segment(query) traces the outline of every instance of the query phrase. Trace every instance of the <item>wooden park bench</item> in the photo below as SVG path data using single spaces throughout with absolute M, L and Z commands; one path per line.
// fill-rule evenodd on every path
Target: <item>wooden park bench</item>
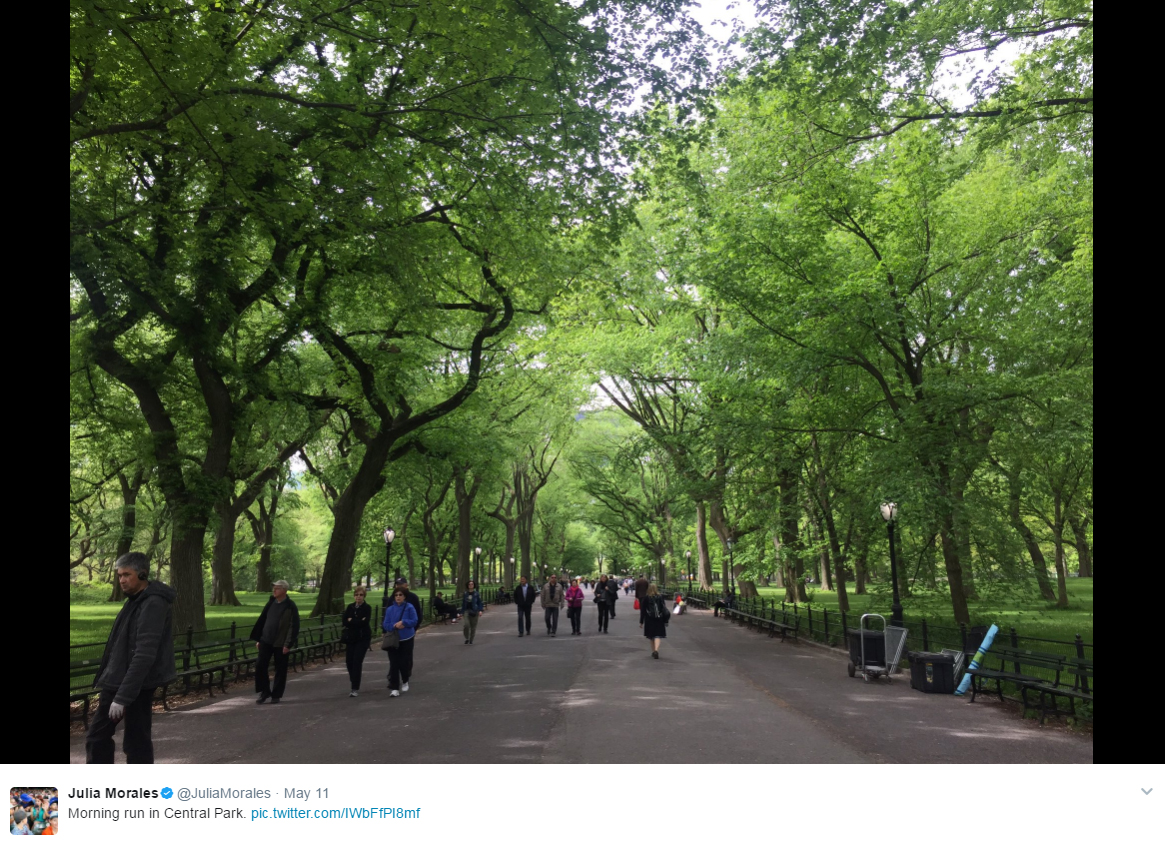
M 1092 684 L 1093 678 L 1093 661 L 1079 658 L 1069 658 L 1066 662 L 1063 671 L 1073 676 L 1073 683 L 1071 687 L 1059 685 L 1059 674 L 1056 682 L 1051 685 L 1032 683 L 1025 684 L 1020 688 L 1026 710 L 1029 706 L 1027 695 L 1029 691 L 1038 695 L 1038 704 L 1040 711 L 1040 724 L 1044 723 L 1047 714 L 1076 716 L 1075 704 L 1077 700 L 1091 704 L 1093 700 Z M 1059 706 L 1057 700 L 1060 696 L 1069 700 L 1069 709 L 1065 710 Z
M 984 681 L 995 681 L 998 698 L 1003 701 L 1002 683 L 1011 683 L 1021 688 L 1021 697 L 1025 710 L 1036 707 L 1029 700 L 1022 687 L 1033 685 L 1043 685 L 1058 686 L 1067 658 L 1063 656 L 1007 646 L 996 646 L 986 656 L 996 658 L 1000 667 L 996 669 L 984 668 L 970 670 L 972 695 L 969 702 L 973 703 L 977 694 L 985 691 L 983 687 Z M 1032 674 L 1032 669 L 1054 673 L 1054 678 L 1050 679 Z

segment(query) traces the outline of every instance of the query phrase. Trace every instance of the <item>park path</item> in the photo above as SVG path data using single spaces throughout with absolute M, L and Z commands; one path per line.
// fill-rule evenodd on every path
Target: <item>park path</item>
M 697 610 L 672 619 L 659 661 L 651 659 L 630 599 L 621 598 L 608 635 L 596 634 L 597 614 L 591 601 L 584 608 L 582 637 L 571 637 L 564 611 L 556 638 L 546 636 L 539 608 L 535 607 L 533 636 L 518 638 L 514 606 L 492 607 L 480 620 L 475 645 L 464 646 L 460 625 L 429 627 L 418 635 L 411 692 L 391 699 L 385 688 L 386 656 L 377 649 L 367 654 L 361 696 L 350 699 L 343 659 L 290 677 L 282 704 L 257 706 L 247 685 L 236 686 L 226 695 L 154 718 L 154 739 L 158 763 L 324 763 L 411 762 L 434 763 L 556 762 L 613 763 L 702 762 L 793 763 L 923 762 L 1092 763 L 1092 739 L 1018 719 L 995 704 L 911 691 L 906 676 L 890 685 L 847 678 L 843 657 L 809 644 L 780 643 Z M 70 761 L 84 762 L 84 739 L 71 738 Z

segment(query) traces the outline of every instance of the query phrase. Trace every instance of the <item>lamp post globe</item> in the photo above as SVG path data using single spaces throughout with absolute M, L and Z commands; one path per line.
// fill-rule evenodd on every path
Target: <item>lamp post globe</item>
M 395 531 L 390 527 L 386 527 L 383 532 L 382 536 L 385 542 L 386 550 L 386 557 L 384 577 L 384 591 L 382 601 L 382 608 L 387 608 L 389 601 L 389 586 L 391 563 L 391 547 L 396 535 Z
M 891 624 L 899 627 L 903 626 L 903 610 L 900 601 L 896 559 L 896 553 L 894 535 L 895 525 L 899 512 L 898 504 L 889 500 L 880 504 L 880 512 L 887 524 L 890 553 L 892 588 L 892 613 Z

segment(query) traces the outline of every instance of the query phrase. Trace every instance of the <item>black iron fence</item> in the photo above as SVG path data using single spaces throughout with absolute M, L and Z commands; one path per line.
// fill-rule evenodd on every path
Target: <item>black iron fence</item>
M 733 609 L 760 618 L 768 618 L 775 612 L 799 619 L 799 636 L 832 646 L 845 648 L 847 631 L 858 628 L 862 614 L 853 610 L 848 612 L 805 604 L 788 603 L 780 599 L 762 597 L 750 599 L 737 597 Z M 908 630 L 907 649 L 915 651 L 936 651 L 947 649 L 966 652 L 968 661 L 977 650 L 985 627 L 936 623 L 926 619 L 916 620 L 905 619 L 903 624 Z M 1022 650 L 1055 655 L 1070 659 L 1093 660 L 1093 644 L 1084 642 L 1079 633 L 1073 640 L 1058 640 L 1022 635 L 1013 627 L 1000 627 L 995 639 L 995 644 Z M 691 594 L 698 604 L 711 607 L 722 595 L 714 591 L 693 590 Z M 1054 668 L 1043 669 L 1033 666 L 1024 668 L 1024 674 L 1055 681 L 1057 676 Z M 670 600 L 677 591 L 686 597 L 687 591 L 681 588 L 666 591 Z M 991 668 L 995 668 L 995 660 L 989 652 L 985 657 Z

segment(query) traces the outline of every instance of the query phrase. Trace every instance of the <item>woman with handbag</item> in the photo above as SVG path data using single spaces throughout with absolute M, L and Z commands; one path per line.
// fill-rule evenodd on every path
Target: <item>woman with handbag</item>
M 385 610 L 382 629 L 385 633 L 380 647 L 387 651 L 390 667 L 388 676 L 390 697 L 398 697 L 409 690 L 409 679 L 412 671 L 414 638 L 419 621 L 415 608 L 406 601 L 406 594 L 404 588 L 398 587 L 393 592 L 393 601 Z
M 650 583 L 644 598 L 640 600 L 640 626 L 644 628 L 644 635 L 652 642 L 652 651 L 651 656 L 655 659 L 659 659 L 659 651 L 661 639 L 666 638 L 666 627 L 671 615 L 669 608 L 660 594 L 656 584 Z
M 366 603 L 366 589 L 362 586 L 356 586 L 354 593 L 354 603 L 347 606 L 342 618 L 341 642 L 345 644 L 346 663 L 351 685 L 350 697 L 357 697 L 360 690 L 363 661 L 371 643 L 371 606 Z
M 483 608 L 482 599 L 476 589 L 475 581 L 469 580 L 466 584 L 466 589 L 463 594 L 462 605 L 462 613 L 465 618 L 463 627 L 464 645 L 472 644 L 475 636 L 478 620 Z
M 579 578 L 575 578 L 565 594 L 568 616 L 570 620 L 572 629 L 572 635 L 581 635 L 581 617 L 584 595 Z

